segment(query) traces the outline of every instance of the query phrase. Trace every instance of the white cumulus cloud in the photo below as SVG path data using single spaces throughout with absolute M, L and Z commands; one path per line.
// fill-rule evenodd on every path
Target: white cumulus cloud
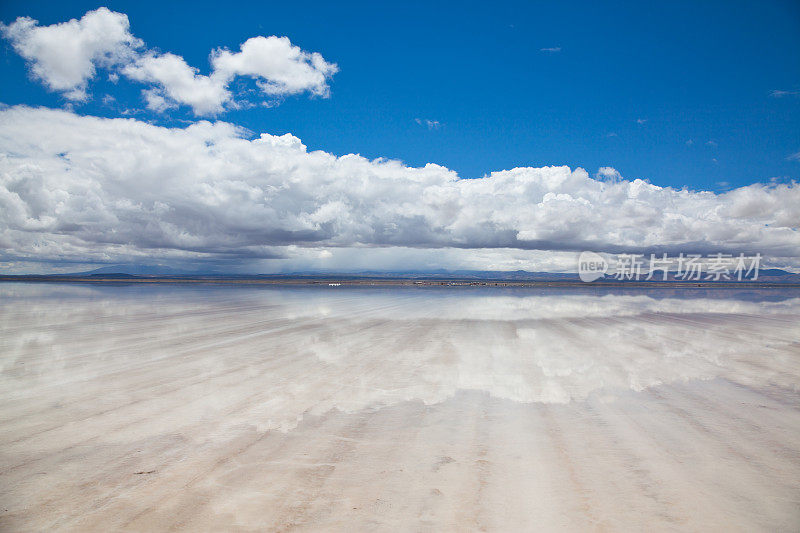
M 199 74 L 197 69 L 189 66 L 182 57 L 169 53 L 159 55 L 153 54 L 144 55 L 125 67 L 122 72 L 133 80 L 155 84 L 157 88 L 146 90 L 145 95 L 149 108 L 158 111 L 162 111 L 178 103 L 190 106 L 197 115 L 215 115 L 223 111 L 225 104 L 231 100 L 231 94 L 227 88 L 229 80 L 216 74 L 209 76 Z
M 51 90 L 63 93 L 70 100 L 84 100 L 87 96 L 87 83 L 95 76 L 97 68 L 113 69 L 109 79 L 117 79 L 120 73 L 135 81 L 149 85 L 142 93 L 149 109 L 161 111 L 181 105 L 189 106 L 197 116 L 214 116 L 228 108 L 237 106 L 235 95 L 231 93 L 230 84 L 238 75 L 253 78 L 266 97 L 273 98 L 305 92 L 327 98 L 330 92 L 328 81 L 338 70 L 338 66 L 325 60 L 320 54 L 307 52 L 292 43 L 287 37 L 261 36 L 247 39 L 236 53 L 223 49 L 212 50 L 210 56 L 212 71 L 206 76 L 178 55 L 146 50 L 142 42 L 131 34 L 127 15 L 100 8 L 84 15 L 81 19 L 48 26 L 39 26 L 37 21 L 23 16 L 8 25 L 0 25 L 3 36 L 11 42 L 15 50 L 28 61 L 33 76 L 41 81 Z
M 292 44 L 287 37 L 262 36 L 249 39 L 242 44 L 239 52 L 233 53 L 227 50 L 217 50 L 212 55 L 213 74 L 225 79 L 231 79 L 236 76 L 247 76 L 255 78 L 260 88 L 268 95 L 278 95 L 295 94 L 306 91 L 322 96 L 329 96 L 328 78 L 338 71 L 338 65 L 328 62 L 318 53 L 309 53 Z
M 771 258 L 800 256 L 800 187 L 795 184 L 756 184 L 722 193 L 659 187 L 641 180 L 625 180 L 612 168 L 603 168 L 595 180 L 584 170 L 565 167 L 519 168 L 493 173 L 482 179 L 460 179 L 454 171 L 432 163 L 417 169 L 392 160 L 370 160 L 351 154 L 338 157 L 322 151 L 310 151 L 293 135 L 248 137 L 247 133 L 229 123 L 201 121 L 184 128 L 163 128 L 133 119 L 103 119 L 60 110 L 17 106 L 0 110 L 0 251 L 5 261 L 117 261 L 137 257 L 190 258 L 199 261 L 225 258 L 240 261 L 281 256 L 302 247 L 315 250 L 353 248 L 483 249 L 699 252 L 760 252 Z
M 9 25 L 0 24 L 3 36 L 10 41 L 17 52 L 29 62 L 32 75 L 40 80 L 51 90 L 62 92 L 68 98 L 74 100 L 85 100 L 87 82 L 95 76 L 96 67 L 108 67 L 129 61 L 135 56 L 135 49 L 142 45 L 130 32 L 128 16 L 102 8 L 88 12 L 80 19 L 47 26 L 39 26 L 37 21 L 27 17 L 21 17 Z

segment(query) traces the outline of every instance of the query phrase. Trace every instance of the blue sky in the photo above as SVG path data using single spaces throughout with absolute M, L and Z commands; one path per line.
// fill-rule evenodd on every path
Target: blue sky
M 151 263 L 185 269 L 249 272 L 401 269 L 574 270 L 580 250 L 613 253 L 762 253 L 767 266 L 800 270 L 800 2 L 528 3 L 393 4 L 158 2 L 3 2 L 0 7 L 0 269 L 9 272 L 48 272 L 119 263 Z
M 800 151 L 800 94 L 772 97 L 772 91 L 800 91 L 800 2 L 664 2 L 659 4 L 578 2 L 464 3 L 457 7 L 422 3 L 276 3 L 220 4 L 216 2 L 2 2 L 0 18 L 7 23 L 25 14 L 45 25 L 76 18 L 101 5 L 128 15 L 133 33 L 151 46 L 179 54 L 207 75 L 209 50 L 221 46 L 232 48 L 254 35 L 286 35 L 299 47 L 320 52 L 341 69 L 332 79 L 330 99 L 289 96 L 279 106 L 228 112 L 218 117 L 258 132 L 293 133 L 312 149 L 399 159 L 413 166 L 440 163 L 468 178 L 518 166 L 571 165 L 594 172 L 601 166 L 614 166 L 624 177 L 648 179 L 654 184 L 715 190 L 771 179 L 800 177 L 800 161 L 786 158 Z M 0 76 L 0 102 L 60 106 L 64 100 L 26 77 L 24 61 L 4 42 Z M 96 98 L 77 108 L 89 114 L 115 116 L 121 106 L 142 107 L 138 86 L 122 80 L 113 92 L 118 101 L 110 108 Z M 166 116 L 154 114 L 145 118 L 161 124 L 194 118 L 186 108 Z M 106 82 L 94 81 L 91 87 L 99 94 Z M 439 126 L 429 130 L 424 120 L 437 121 Z

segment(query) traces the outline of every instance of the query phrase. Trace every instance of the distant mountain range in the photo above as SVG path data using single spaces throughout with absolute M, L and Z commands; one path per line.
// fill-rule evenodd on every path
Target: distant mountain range
M 63 275 L 74 276 L 113 275 L 121 274 L 135 276 L 184 276 L 207 275 L 221 275 L 222 273 L 214 271 L 188 270 L 183 270 L 161 265 L 135 264 L 123 264 L 107 266 L 88 271 L 78 272 Z
M 532 272 L 523 270 L 511 271 L 447 270 L 363 271 L 306 271 L 275 274 L 233 274 L 211 270 L 183 270 L 162 265 L 142 264 L 122 264 L 102 267 L 94 270 L 56 275 L 76 277 L 191 277 L 249 279 L 274 279 L 299 278 L 303 279 L 324 278 L 355 279 L 373 278 L 380 279 L 449 280 L 535 281 L 580 281 L 577 273 Z M 767 283 L 800 283 L 800 274 L 788 272 L 780 269 L 761 269 L 757 281 Z M 593 283 L 620 282 L 612 276 Z M 668 277 L 668 281 L 683 281 L 671 272 Z M 663 281 L 660 271 L 652 281 Z

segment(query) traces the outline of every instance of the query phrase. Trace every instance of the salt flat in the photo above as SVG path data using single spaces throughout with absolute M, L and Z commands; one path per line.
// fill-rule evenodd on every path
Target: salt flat
M 758 291 L 531 290 L 308 287 L 90 286 L 67 284 L 2 284 L 0 290 L 0 523 L 2 530 L 142 531 L 165 530 L 453 531 L 632 530 L 797 531 L 800 525 L 800 291 Z

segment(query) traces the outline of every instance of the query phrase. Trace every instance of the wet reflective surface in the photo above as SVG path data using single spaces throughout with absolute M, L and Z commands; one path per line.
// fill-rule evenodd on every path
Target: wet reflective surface
M 0 529 L 259 530 L 642 530 L 798 530 L 800 515 L 800 291 L 546 289 L 282 287 L 3 284 L 0 295 Z

